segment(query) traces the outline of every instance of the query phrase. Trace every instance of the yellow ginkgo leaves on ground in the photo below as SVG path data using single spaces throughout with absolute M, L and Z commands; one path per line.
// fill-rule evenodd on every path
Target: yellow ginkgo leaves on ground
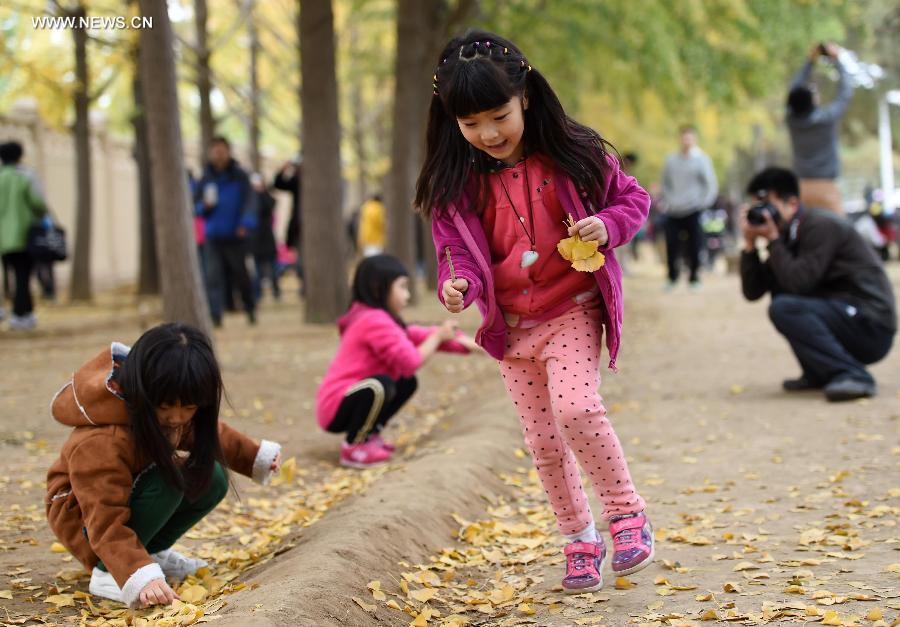
M 67 549 L 59 542 L 53 542 L 50 549 L 52 553 L 66 553 Z
M 568 261 L 572 262 L 572 269 L 584 272 L 594 272 L 600 269 L 605 263 L 605 257 L 599 250 L 599 241 L 584 241 L 577 232 L 572 236 L 562 240 L 556 245 L 561 256 Z M 574 220 L 570 214 L 566 225 L 572 228 L 575 224 Z
M 75 604 L 74 595 L 70 594 L 56 594 L 48 596 L 44 599 L 44 602 L 55 605 L 58 607 L 74 606 Z

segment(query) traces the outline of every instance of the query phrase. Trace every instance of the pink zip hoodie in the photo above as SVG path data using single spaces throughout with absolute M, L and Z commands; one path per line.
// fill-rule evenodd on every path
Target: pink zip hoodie
M 622 272 L 613 250 L 630 241 L 645 221 L 649 212 L 650 196 L 633 178 L 622 171 L 616 158 L 610 154 L 606 159 L 609 170 L 603 192 L 597 199 L 580 198 L 573 182 L 564 173 L 557 171 L 554 180 L 559 200 L 566 214 L 572 214 L 577 221 L 590 215 L 584 204 L 591 205 L 606 227 L 609 239 L 602 249 L 607 261 L 594 275 L 604 302 L 603 323 L 606 329 L 606 342 L 609 353 L 609 367 L 615 371 L 621 335 L 623 314 Z M 474 340 L 498 361 L 503 359 L 506 343 L 507 325 L 497 304 L 489 243 L 478 216 L 463 198 L 459 205 L 452 204 L 444 211 L 434 215 L 432 221 L 432 233 L 438 258 L 438 295 L 442 302 L 441 286 L 450 276 L 445 250 L 449 247 L 457 277 L 466 279 L 470 285 L 463 300 L 465 308 L 475 302 L 484 320 Z
M 385 310 L 354 302 L 348 311 L 337 321 L 341 340 L 336 354 L 318 390 L 316 413 L 319 425 L 324 429 L 331 423 L 348 389 L 362 380 L 377 375 L 386 375 L 393 379 L 412 377 L 423 363 L 418 348 L 438 328 L 409 325 L 404 329 Z M 438 351 L 467 354 L 469 350 L 457 341 L 448 341 L 439 346 Z

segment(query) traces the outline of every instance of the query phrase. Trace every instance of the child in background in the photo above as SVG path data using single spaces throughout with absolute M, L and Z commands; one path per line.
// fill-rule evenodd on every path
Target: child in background
M 250 182 L 256 197 L 257 211 L 257 227 L 250 237 L 250 246 L 254 259 L 254 268 L 253 285 L 255 300 L 259 302 L 262 296 L 262 279 L 268 279 L 273 297 L 276 301 L 280 299 L 281 293 L 279 283 L 279 274 L 277 270 L 277 246 L 274 233 L 275 209 L 276 202 L 259 173 L 254 172 L 250 177 Z
M 454 314 L 476 302 L 484 318 L 475 340 L 498 361 L 504 382 L 520 416 L 526 442 L 562 533 L 570 541 L 565 550 L 567 571 L 561 585 L 569 594 L 600 590 L 607 548 L 596 528 L 578 467 L 587 473 L 604 512 L 614 544 L 612 573 L 623 576 L 644 568 L 654 559 L 652 528 L 630 474 L 623 449 L 611 425 L 599 394 L 601 338 L 605 328 L 610 368 L 615 369 L 623 317 L 621 270 L 613 250 L 634 237 L 647 217 L 650 197 L 609 152 L 611 146 L 594 131 L 568 117 L 549 84 L 513 43 L 488 32 L 473 32 L 451 41 L 441 54 L 435 74 L 427 135 L 426 161 L 417 183 L 416 204 L 431 221 L 439 262 L 440 300 Z M 571 263 L 562 257 L 563 239 L 576 237 L 600 249 L 589 264 Z
M 362 260 L 356 270 L 353 282 L 351 307 L 338 321 L 341 340 L 336 354 L 320 386 L 317 397 L 317 417 L 320 426 L 327 431 L 347 434 L 341 447 L 340 464 L 348 467 L 365 468 L 389 461 L 395 448 L 379 435 L 386 424 L 417 390 L 416 371 L 437 351 L 464 353 L 480 350 L 474 342 L 457 331 L 455 323 L 448 321 L 437 327 L 408 326 L 400 316 L 410 300 L 408 272 L 399 260 L 389 255 L 376 255 Z
M 218 420 L 223 387 L 219 367 L 208 338 L 194 327 L 175 323 L 159 325 L 143 334 L 131 349 L 116 342 L 82 366 L 54 397 L 51 407 L 52 416 L 65 426 L 74 427 L 58 459 L 48 471 L 47 516 L 51 528 L 65 548 L 92 572 L 89 590 L 94 595 L 122 602 L 133 608 L 172 602 L 177 596 L 165 578 L 183 579 L 207 563 L 184 556 L 171 548 L 180 537 L 216 507 L 229 490 L 228 468 L 264 484 L 280 467 L 280 445 L 264 440 L 259 444 Z

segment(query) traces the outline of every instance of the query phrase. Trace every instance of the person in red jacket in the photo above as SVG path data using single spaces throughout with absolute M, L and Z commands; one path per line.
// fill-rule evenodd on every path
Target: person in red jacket
M 399 260 L 389 255 L 376 255 L 362 260 L 356 270 L 353 282 L 351 307 L 338 321 L 341 340 L 336 355 L 329 367 L 318 391 L 316 412 L 319 425 L 327 431 L 347 434 L 341 449 L 340 463 L 348 467 L 365 468 L 385 462 L 391 458 L 394 447 L 383 440 L 379 432 L 417 390 L 416 371 L 437 351 L 464 353 L 480 350 L 473 340 L 459 333 L 454 322 L 448 320 L 439 326 L 427 327 L 406 324 L 400 315 L 410 301 L 408 272 Z

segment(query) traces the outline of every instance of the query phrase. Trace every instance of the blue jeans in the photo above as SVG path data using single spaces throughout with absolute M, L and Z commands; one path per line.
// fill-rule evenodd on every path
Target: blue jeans
M 776 328 L 788 341 L 807 379 L 814 384 L 825 385 L 832 381 L 846 378 L 873 384 L 874 379 L 864 366 L 884 358 L 891 348 L 894 332 L 865 318 L 852 306 L 837 300 L 784 294 L 774 296 L 769 309 L 769 316 Z

